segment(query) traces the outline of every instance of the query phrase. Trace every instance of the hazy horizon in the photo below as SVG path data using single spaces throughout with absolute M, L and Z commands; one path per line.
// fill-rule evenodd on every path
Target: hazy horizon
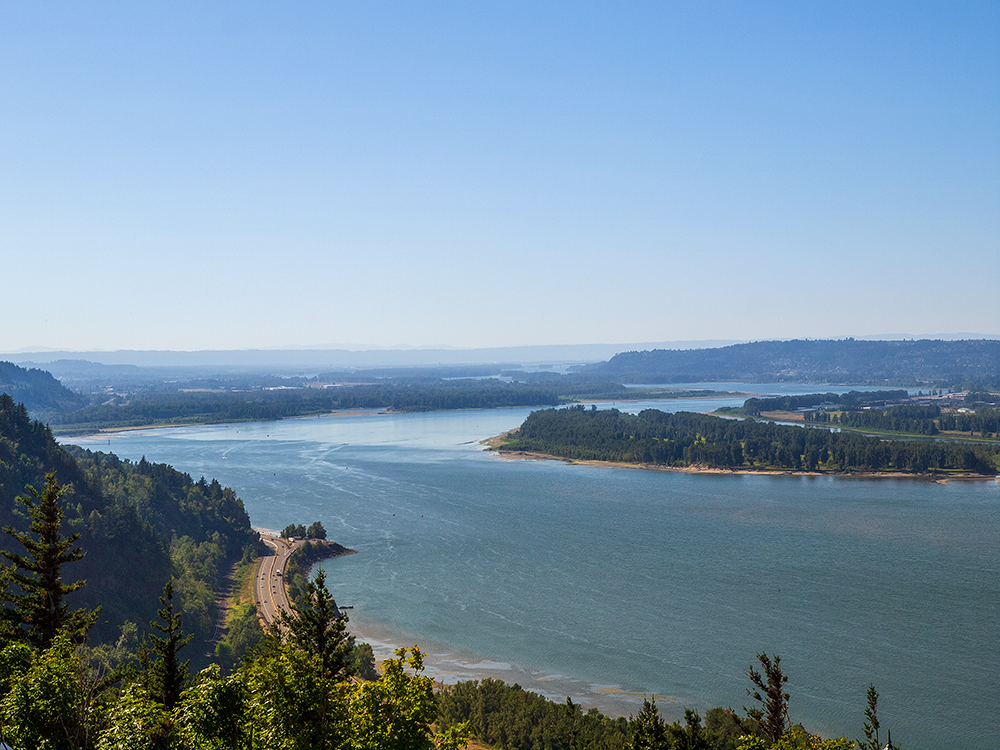
M 0 7 L 0 237 L 7 315 L 0 332 L 0 351 L 226 350 L 335 347 L 476 349 L 560 344 L 869 337 L 888 331 L 979 331 L 1000 335 L 1000 289 L 995 272 L 1000 240 L 1000 9 L 994 2 L 804 5 L 796 3 L 587 4 L 329 4 L 212 6 L 196 3 L 94 6 L 63 3 Z
M 479 348 L 439 347 L 382 347 L 378 348 L 320 347 L 298 348 L 293 347 L 219 350 L 25 350 L 21 352 L 0 352 L 0 361 L 7 360 L 23 366 L 38 366 L 43 369 L 55 362 L 82 361 L 114 366 L 163 367 L 309 368 L 314 367 L 357 369 L 375 368 L 459 366 L 496 364 L 506 366 L 570 365 L 606 361 L 620 352 L 656 349 L 710 349 L 748 342 L 736 340 L 700 340 L 626 343 L 539 345 Z M 962 333 L 914 335 L 897 334 L 863 337 L 838 337 L 832 340 L 855 338 L 862 340 L 908 340 L 935 339 L 939 340 L 1000 339 L 1000 336 Z

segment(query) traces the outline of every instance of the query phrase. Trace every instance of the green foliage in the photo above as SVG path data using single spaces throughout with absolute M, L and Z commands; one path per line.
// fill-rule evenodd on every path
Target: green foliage
M 355 643 L 352 655 L 352 670 L 355 675 L 364 680 L 375 680 L 380 676 L 376 669 L 374 653 L 370 644 L 366 643 Z
M 828 393 L 820 393 L 764 398 L 750 398 L 745 401 L 741 411 L 750 416 L 759 416 L 762 412 L 779 411 L 794 411 L 803 407 L 814 407 L 824 403 L 840 404 L 843 408 L 856 409 L 866 405 L 883 403 L 887 401 L 898 401 L 908 398 L 908 390 L 891 390 L 870 392 L 852 391 L 844 394 Z
M 226 635 L 217 645 L 215 653 L 216 659 L 221 662 L 221 666 L 230 671 L 240 665 L 245 657 L 261 644 L 264 638 L 264 631 L 260 623 L 256 608 L 253 603 L 246 602 L 235 605 L 229 612 L 226 621 Z
M 629 750 L 667 750 L 671 745 L 666 722 L 659 714 L 654 699 L 644 699 L 643 706 L 639 713 L 629 722 L 629 738 L 625 747 Z
M 942 414 L 938 420 L 939 430 L 975 433 L 979 432 L 981 436 L 989 434 L 995 436 L 1000 435 L 1000 409 L 981 407 L 976 409 L 974 413 L 958 413 Z
M 822 412 L 805 413 L 803 420 L 807 423 L 847 427 L 855 429 L 902 433 L 931 436 L 939 434 L 939 423 L 941 415 L 940 406 L 899 405 L 881 409 L 872 409 L 857 411 L 842 411 L 838 413 Z
M 740 470 L 768 469 L 839 472 L 964 472 L 991 475 L 995 473 L 994 453 L 1000 452 L 987 447 L 916 441 L 888 441 L 848 432 L 835 432 L 749 420 L 734 420 L 684 412 L 669 414 L 650 409 L 634 415 L 615 410 L 584 410 L 581 406 L 532 412 L 511 440 L 501 446 L 500 451 L 532 451 L 571 459 L 600 460 L 678 467 L 701 466 Z
M 5 361 L 0 361 L 0 393 L 8 394 L 11 399 L 23 403 L 29 411 L 37 416 L 42 417 L 75 410 L 85 406 L 85 401 L 81 396 L 66 388 L 48 372 L 40 369 L 26 369 Z
M 210 638 L 214 630 L 216 609 L 216 591 L 223 577 L 227 560 L 221 545 L 214 541 L 195 542 L 191 537 L 185 536 L 173 540 L 170 551 L 173 568 L 176 573 L 173 584 L 179 601 L 179 606 L 194 637 L 203 642 Z
M 735 750 L 738 738 L 745 733 L 744 723 L 732 709 L 717 707 L 707 711 L 705 717 L 705 725 L 711 748 L 718 750 Z
M 244 677 L 238 674 L 223 678 L 217 665 L 212 665 L 197 675 L 191 687 L 184 692 L 179 719 L 180 733 L 184 740 L 183 745 L 194 750 L 228 750 L 246 747 L 252 735 L 252 726 L 250 722 L 249 689 Z
M 746 673 L 753 684 L 753 689 L 747 688 L 747 695 L 760 703 L 760 707 L 745 709 L 748 716 L 754 719 L 760 724 L 764 737 L 771 742 L 777 742 L 784 734 L 789 725 L 788 712 L 789 693 L 783 690 L 788 678 L 780 669 L 780 656 L 769 657 L 763 652 L 756 656 L 764 672 L 758 672 L 752 665 Z
M 108 728 L 100 737 L 97 743 L 98 750 L 171 750 L 178 747 L 179 738 L 178 728 L 172 712 L 168 710 L 159 702 L 152 698 L 146 689 L 137 683 L 132 683 L 124 690 L 110 709 L 108 716 Z
M 282 610 L 279 614 L 278 621 L 282 627 L 287 629 L 289 642 L 316 661 L 321 674 L 324 678 L 337 681 L 345 679 L 353 673 L 354 638 L 346 630 L 348 618 L 339 611 L 325 584 L 325 572 L 321 570 L 317 574 L 315 580 L 308 583 L 304 595 L 292 604 L 291 613 Z
M 159 621 L 151 621 L 151 627 L 164 635 L 164 638 L 151 633 L 150 638 L 153 650 L 157 657 L 152 666 L 151 683 L 151 694 L 168 710 L 173 709 L 179 701 L 182 689 L 188 675 L 188 663 L 179 661 L 179 651 L 192 640 L 193 635 L 185 635 L 182 626 L 180 613 L 174 612 L 172 582 L 168 581 L 165 585 L 160 601 L 163 606 L 158 611 Z
M 0 725 L 3 734 L 14 747 L 33 748 L 67 748 L 88 746 L 91 736 L 100 729 L 102 714 L 95 692 L 84 678 L 84 671 L 69 633 L 57 634 L 48 648 L 28 653 L 24 644 L 13 644 L 4 649 L 0 662 L 5 670 L 2 679 L 9 689 L 0 704 Z
M 291 524 L 285 527 L 280 533 L 281 538 L 305 538 L 319 540 L 325 540 L 327 537 L 327 532 L 320 521 L 314 521 L 308 528 L 301 524 Z
M 430 726 L 437 716 L 437 705 L 433 692 L 433 681 L 420 673 L 423 668 L 422 654 L 417 647 L 396 650 L 397 658 L 384 661 L 382 675 L 378 680 L 356 683 L 348 694 L 351 750 L 430 750 L 437 745 Z M 459 723 L 437 737 L 445 747 L 462 747 L 466 725 Z M 406 667 L 413 671 L 413 675 L 406 673 Z
M 260 543 L 242 503 L 233 491 L 215 481 L 195 480 L 168 466 L 142 460 L 137 463 L 122 460 L 112 454 L 89 452 L 73 446 L 60 447 L 46 426 L 30 419 L 24 405 L 15 405 L 8 395 L 0 395 L 0 524 L 35 539 L 30 518 L 16 498 L 27 486 L 44 487 L 47 473 L 55 472 L 63 489 L 59 502 L 67 537 L 80 533 L 79 544 L 88 554 L 72 564 L 75 579 L 86 579 L 87 587 L 66 595 L 71 607 L 88 609 L 103 608 L 90 637 L 98 641 L 114 641 L 124 623 L 146 621 L 166 579 L 175 577 L 175 591 L 196 637 L 203 642 L 211 637 L 215 621 L 215 597 L 230 562 L 239 558 L 248 546 L 255 547 Z M 22 554 L 23 546 L 14 536 L 0 535 L 0 550 Z
M 481 681 L 460 682 L 444 690 L 438 695 L 439 707 L 438 724 L 446 728 L 468 721 L 471 732 L 481 741 L 492 746 L 522 750 L 543 750 L 569 746 L 572 737 L 580 746 L 604 750 L 617 750 L 624 747 L 628 734 L 628 722 L 624 718 L 613 720 L 593 710 L 583 714 L 574 703 L 570 712 L 566 706 L 554 703 L 517 685 L 508 685 L 501 681 L 488 678 Z
M 875 688 L 874 684 L 870 684 L 866 693 L 867 706 L 864 713 L 865 721 L 863 728 L 866 740 L 857 742 L 858 747 L 864 750 L 882 750 L 879 738 L 879 733 L 880 723 L 877 714 L 878 693 Z
M 682 727 L 678 721 L 669 726 L 673 739 L 671 747 L 677 750 L 708 750 L 709 744 L 707 733 L 701 724 L 701 718 L 698 713 L 689 709 L 685 709 L 685 723 Z
M 13 564 L 0 570 L 0 599 L 5 605 L 0 613 L 3 623 L 7 626 L 4 635 L 17 639 L 25 639 L 36 647 L 47 648 L 64 628 L 77 640 L 82 640 L 97 614 L 80 610 L 70 610 L 63 597 L 85 586 L 83 579 L 71 584 L 62 584 L 62 565 L 82 560 L 83 550 L 73 546 L 79 538 L 79 533 L 63 539 L 61 532 L 63 513 L 59 502 L 64 492 L 53 472 L 47 475 L 45 487 L 41 494 L 29 485 L 29 495 L 17 498 L 25 506 L 31 521 L 29 534 L 8 526 L 3 530 L 24 547 L 27 556 L 0 549 L 0 554 Z M 16 590 L 10 592 L 11 583 Z
M 639 714 L 629 722 L 629 739 L 626 745 L 627 750 L 711 750 L 718 750 L 735 747 L 729 738 L 702 726 L 702 720 L 698 713 L 686 708 L 684 726 L 679 721 L 668 725 L 659 714 L 654 700 L 644 700 L 643 707 Z M 719 722 L 718 712 L 725 716 L 723 709 L 713 709 L 716 713 L 713 723 L 717 730 Z
M 815 735 L 810 734 L 797 725 L 788 730 L 785 734 L 775 741 L 770 741 L 756 736 L 746 735 L 740 737 L 736 746 L 737 750 L 850 750 L 855 747 L 854 743 L 846 738 L 838 738 L 825 740 Z
M 255 728 L 255 746 L 285 750 L 317 750 L 340 747 L 345 738 L 346 706 L 333 681 L 322 676 L 310 656 L 288 644 L 275 639 L 269 642 L 268 646 L 246 669 L 244 674 L 249 690 L 249 713 Z
M 729 736 L 741 723 L 730 710 L 714 709 L 707 713 L 705 727 L 695 711 L 686 710 L 684 723 L 665 724 L 650 700 L 634 720 L 611 720 L 592 709 L 585 714 L 569 698 L 563 706 L 495 680 L 459 684 L 436 695 L 432 680 L 422 674 L 423 658 L 418 649 L 399 649 L 375 681 L 337 681 L 324 672 L 320 660 L 279 637 L 270 637 L 244 667 L 228 677 L 215 665 L 200 672 L 169 709 L 139 674 L 133 674 L 122 690 L 112 690 L 87 667 L 86 651 L 61 633 L 50 648 L 40 652 L 23 643 L 12 643 L 0 653 L 0 730 L 15 747 L 150 750 L 308 750 L 460 750 L 473 726 L 481 740 L 505 749 L 546 750 L 558 748 L 701 750 L 756 749 L 799 750 L 847 750 L 855 745 L 846 739 L 823 740 L 794 725 L 776 739 L 744 734 L 734 743 Z

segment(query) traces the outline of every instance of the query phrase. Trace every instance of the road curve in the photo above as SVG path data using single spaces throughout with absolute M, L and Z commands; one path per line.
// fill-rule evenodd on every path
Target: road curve
M 289 558 L 297 543 L 277 537 L 262 534 L 260 538 L 271 550 L 272 554 L 261 558 L 255 574 L 254 595 L 259 615 L 266 625 L 270 625 L 274 623 L 280 610 L 288 611 L 290 607 L 284 580 L 285 570 Z

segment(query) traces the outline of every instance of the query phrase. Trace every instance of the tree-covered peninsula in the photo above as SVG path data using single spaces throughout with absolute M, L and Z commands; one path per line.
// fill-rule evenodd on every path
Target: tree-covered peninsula
M 943 442 L 885 440 L 854 433 L 782 425 L 754 420 L 737 420 L 684 412 L 672 414 L 650 409 L 635 415 L 619 411 L 572 407 L 532 412 L 519 429 L 497 444 L 500 452 L 523 452 L 577 460 L 591 460 L 679 469 L 705 469 L 749 472 L 760 471 L 810 472 L 840 474 L 995 475 L 1000 467 L 1000 448 Z

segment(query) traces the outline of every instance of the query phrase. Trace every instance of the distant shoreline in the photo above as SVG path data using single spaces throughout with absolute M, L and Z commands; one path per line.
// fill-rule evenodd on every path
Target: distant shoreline
M 1000 475 L 993 476 L 963 473 L 950 474 L 934 473 L 885 472 L 881 473 L 865 472 L 833 472 L 743 468 L 737 469 L 713 467 L 701 465 L 678 467 L 656 464 L 610 461 L 591 459 L 575 459 L 538 452 L 501 450 L 502 440 L 517 430 L 513 429 L 479 442 L 501 460 L 561 461 L 567 464 L 574 465 L 651 470 L 693 474 L 782 476 L 855 478 L 862 479 L 914 479 L 946 485 L 950 480 L 965 481 L 1000 481 Z
M 557 408 L 582 403 L 609 404 L 654 401 L 670 401 L 694 398 L 701 400 L 723 399 L 755 395 L 749 392 L 719 392 L 718 394 L 692 397 L 686 396 L 663 396 L 656 398 L 585 399 L 552 405 L 541 404 L 531 405 L 493 406 L 488 407 L 478 406 L 451 408 L 409 410 L 387 407 L 362 407 L 261 419 L 237 419 L 226 421 L 211 420 L 201 421 L 196 419 L 180 422 L 104 427 L 76 432 L 71 425 L 50 425 L 53 435 L 59 440 L 88 439 L 128 432 L 172 428 L 224 426 L 281 421 L 362 415 L 377 416 L 448 412 L 456 412 L 529 408 L 534 409 Z
M 94 438 L 128 432 L 158 429 L 240 425 L 265 423 L 278 421 L 361 415 L 377 416 L 392 413 L 380 408 L 360 408 L 356 409 L 344 409 L 313 414 L 288 416 L 271 419 L 254 419 L 227 421 L 198 421 L 175 423 L 164 423 L 141 425 L 98 428 L 98 431 L 77 433 L 69 432 L 61 432 L 56 428 L 50 428 L 57 439 L 71 439 Z

